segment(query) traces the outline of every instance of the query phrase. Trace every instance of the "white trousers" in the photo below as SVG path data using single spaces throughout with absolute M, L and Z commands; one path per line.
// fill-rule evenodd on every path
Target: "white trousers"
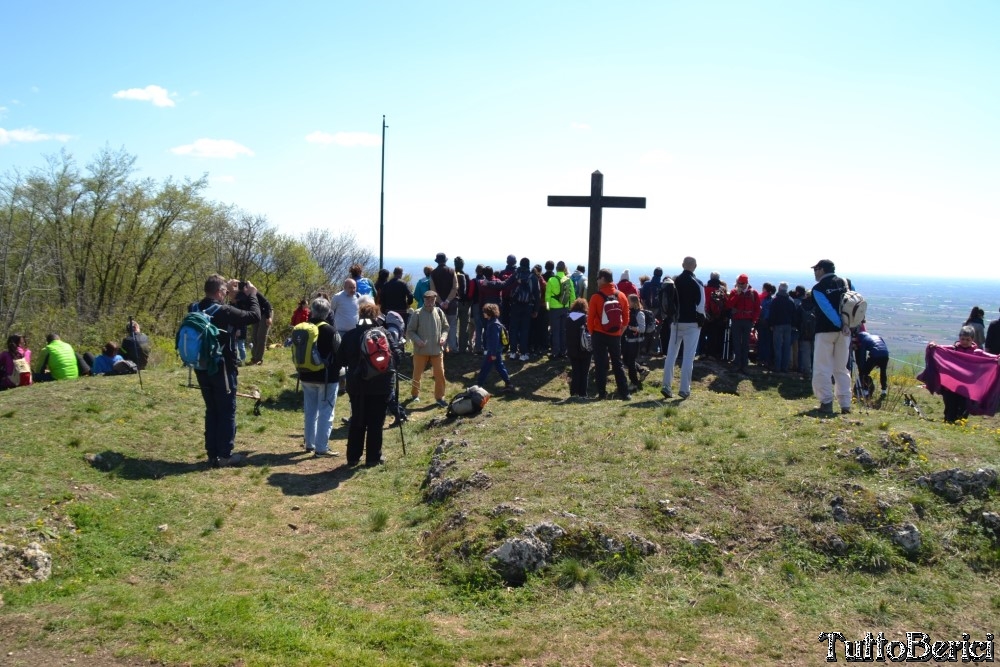
M 690 394 L 694 358 L 696 354 L 701 330 L 697 323 L 685 323 L 671 323 L 671 335 L 665 360 L 662 387 L 671 390 L 673 383 L 673 369 L 677 359 L 679 346 L 683 342 L 683 354 L 680 381 L 680 393 Z
M 834 399 L 834 387 L 837 401 L 841 408 L 849 408 L 851 404 L 851 382 L 847 364 L 850 351 L 850 337 L 838 332 L 815 333 L 812 381 L 813 392 L 821 403 L 832 403 Z M 831 375 L 834 379 L 834 385 L 831 385 Z

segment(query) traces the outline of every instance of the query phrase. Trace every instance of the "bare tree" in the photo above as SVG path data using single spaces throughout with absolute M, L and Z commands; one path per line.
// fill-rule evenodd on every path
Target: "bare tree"
M 311 256 L 323 270 L 331 287 L 338 285 L 348 277 L 348 270 L 351 265 L 357 263 L 362 265 L 365 275 L 376 275 L 378 268 L 378 263 L 372 251 L 359 245 L 354 234 L 350 232 L 341 232 L 335 235 L 329 230 L 313 228 L 304 235 L 303 240 Z

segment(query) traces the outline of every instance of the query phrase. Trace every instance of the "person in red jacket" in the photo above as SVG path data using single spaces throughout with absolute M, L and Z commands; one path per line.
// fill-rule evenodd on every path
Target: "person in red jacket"
M 301 299 L 298 303 L 298 306 L 291 316 L 291 324 L 293 328 L 296 325 L 309 320 L 310 314 L 310 310 L 305 299 Z
M 731 345 L 734 356 L 734 364 L 739 372 L 746 373 L 749 360 L 750 331 L 760 315 L 761 307 L 759 294 L 750 286 L 747 274 L 741 274 L 737 280 L 736 286 L 730 293 L 726 301 L 726 307 L 730 310 L 731 320 Z
M 631 400 L 622 359 L 621 338 L 628 325 L 630 313 L 627 297 L 615 288 L 612 272 L 608 269 L 601 269 L 598 273 L 597 285 L 598 289 L 590 299 L 587 318 L 587 326 L 592 336 L 593 358 L 595 366 L 595 378 L 598 390 L 597 399 L 607 399 L 608 364 L 609 360 L 616 381 L 619 397 L 623 400 Z M 617 300 L 617 307 L 611 302 Z

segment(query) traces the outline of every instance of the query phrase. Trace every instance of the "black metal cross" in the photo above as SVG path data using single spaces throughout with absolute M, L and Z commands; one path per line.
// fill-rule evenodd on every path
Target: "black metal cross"
M 597 291 L 597 273 L 601 267 L 600 261 L 602 222 L 602 214 L 603 208 L 611 207 L 616 208 L 646 208 L 646 197 L 611 197 L 603 196 L 603 174 L 599 171 L 594 171 L 591 177 L 591 196 L 548 196 L 548 206 L 573 207 L 590 207 L 590 228 L 588 262 L 588 297 Z

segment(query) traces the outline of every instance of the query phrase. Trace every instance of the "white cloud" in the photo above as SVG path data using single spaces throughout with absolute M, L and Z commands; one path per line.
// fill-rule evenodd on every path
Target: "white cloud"
M 570 125 L 571 129 L 582 131 L 590 131 L 591 127 L 589 124 L 580 122 L 571 122 Z
M 33 128 L 6 130 L 0 127 L 0 145 L 12 143 L 23 143 L 49 141 L 55 141 L 66 142 L 71 139 L 71 135 L 61 134 L 54 134 L 42 133 Z
M 174 107 L 175 103 L 170 97 L 167 90 L 157 85 L 150 85 L 143 88 L 133 88 L 119 91 L 113 94 L 113 98 L 118 99 L 122 99 L 144 101 L 151 101 L 155 106 L 162 107 Z
M 320 131 L 315 131 L 305 137 L 306 141 L 310 143 L 321 144 L 325 145 L 334 144 L 347 147 L 356 146 L 381 146 L 381 138 L 375 134 L 360 132 L 339 132 L 332 134 Z
M 232 140 L 221 140 L 201 138 L 191 144 L 179 146 L 169 150 L 176 155 L 188 155 L 197 157 L 218 158 L 235 158 L 241 155 L 252 157 L 255 153 L 250 149 Z

